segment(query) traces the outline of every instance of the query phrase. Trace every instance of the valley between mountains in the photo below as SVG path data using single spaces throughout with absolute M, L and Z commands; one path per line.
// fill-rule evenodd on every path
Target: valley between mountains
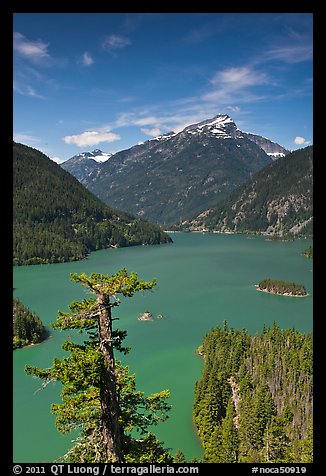
M 67 304 L 67 271 L 82 267 L 83 273 L 127 264 L 159 278 L 160 289 L 147 300 L 134 303 L 121 315 L 135 350 L 129 363 L 151 393 L 164 384 L 171 390 L 173 414 L 165 429 L 159 426 L 154 436 L 147 436 L 149 448 L 142 446 L 143 459 L 124 449 L 126 462 L 186 462 L 197 456 L 204 462 L 312 462 L 312 339 L 310 331 L 311 271 L 301 253 L 312 258 L 312 246 L 305 251 L 301 240 L 279 246 L 268 241 L 313 237 L 313 146 L 291 152 L 268 139 L 240 131 L 228 115 L 219 115 L 176 133 L 172 132 L 112 155 L 98 149 L 75 156 L 60 166 L 41 152 L 14 142 L 14 265 L 50 264 L 46 266 L 15 266 L 15 288 L 22 299 L 14 301 L 14 348 L 37 344 L 49 335 L 46 331 L 52 311 Z M 21 435 L 25 428 L 35 428 L 32 424 L 22 424 L 28 417 L 39 413 L 39 404 L 35 400 L 35 389 L 16 393 L 16 434 Z M 72 442 L 57 443 L 57 433 L 51 433 L 52 423 L 46 416 L 35 435 L 50 432 L 51 450 L 33 444 L 34 458 L 51 461 L 66 452 Z M 48 365 L 48 354 L 58 355 L 58 335 L 50 334 L 50 338 L 32 350 L 43 354 L 44 365 Z M 173 246 L 112 250 L 104 249 L 172 243 L 169 231 L 217 232 L 221 235 L 185 233 L 176 233 Z M 23 381 L 24 373 L 26 347 L 15 352 L 17 382 Z M 77 444 L 63 458 L 80 462 Z M 283 280 L 283 272 L 300 276 L 300 284 Z M 272 290 L 256 294 L 255 283 L 262 279 L 259 288 L 272 284 Z M 44 370 L 27 366 L 29 374 L 44 375 Z M 304 295 L 305 299 L 286 302 L 288 295 Z M 266 235 L 268 240 L 263 237 L 233 236 L 237 233 Z M 165 316 L 161 319 L 138 319 L 145 315 Z M 74 300 L 69 309 L 90 302 L 84 299 L 80 304 Z M 27 451 L 25 440 L 22 448 L 15 444 L 21 455 Z M 110 280 L 108 276 L 94 273 L 89 276 Z M 88 279 L 86 274 L 72 274 L 77 279 Z M 35 287 L 35 276 L 38 280 L 36 298 L 32 298 Z M 34 311 L 40 309 L 45 325 Z M 196 347 L 204 362 L 197 362 Z M 141 283 L 149 289 L 157 282 Z M 62 291 L 49 294 L 49 286 Z M 94 449 L 91 438 L 84 447 Z M 69 341 L 68 345 L 80 350 L 80 346 Z M 81 435 L 86 435 L 88 416 Z M 94 461 L 93 456 L 86 455 L 88 463 Z M 153 446 L 161 451 L 153 456 Z M 189 431 L 191 416 L 194 432 Z M 106 454 L 100 461 L 111 461 Z M 279 276 L 281 258 L 284 268 Z M 87 261 L 81 261 L 95 250 Z M 303 292 L 307 281 L 309 292 Z M 53 402 L 59 397 L 53 392 Z
M 167 229 L 177 230 L 264 233 L 274 235 L 312 236 L 312 194 L 313 150 L 312 146 L 291 153 L 279 144 L 261 136 L 241 131 L 229 115 L 223 114 L 189 126 L 179 133 L 170 132 L 112 155 L 97 150 L 76 155 L 63 163 L 62 167 L 73 175 L 84 185 L 104 202 L 116 208 L 161 225 Z
M 207 231 L 253 233 L 263 233 L 271 236 L 312 237 L 313 221 L 313 146 L 290 153 L 280 145 L 263 137 L 241 131 L 228 115 L 218 115 L 213 118 L 187 127 L 179 133 L 171 132 L 114 154 L 106 153 L 98 149 L 72 157 L 60 166 L 38 151 L 22 144 L 14 144 L 14 264 L 31 264 L 61 262 L 82 259 L 90 252 L 112 246 L 118 247 L 145 244 L 169 243 L 173 240 L 162 230 Z

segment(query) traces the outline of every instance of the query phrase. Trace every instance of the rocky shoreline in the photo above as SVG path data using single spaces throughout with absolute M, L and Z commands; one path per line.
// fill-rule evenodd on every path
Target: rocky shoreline
M 287 292 L 283 293 L 278 292 L 275 290 L 269 290 L 260 288 L 259 285 L 255 285 L 255 286 L 258 291 L 265 292 L 265 293 L 277 295 L 289 297 L 297 297 L 301 298 L 305 297 L 309 295 L 309 293 L 303 294 L 285 293 Z
M 154 319 L 158 320 L 164 319 L 163 315 L 162 314 L 158 314 L 155 318 L 154 317 L 152 313 L 148 311 L 143 312 L 138 318 L 138 320 L 143 321 L 154 321 Z

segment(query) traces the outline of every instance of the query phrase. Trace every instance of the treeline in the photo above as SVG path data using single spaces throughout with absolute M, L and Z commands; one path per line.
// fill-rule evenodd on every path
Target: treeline
M 308 247 L 303 253 L 304 256 L 308 258 L 313 259 L 313 247 L 312 245 Z
M 42 322 L 39 316 L 31 311 L 17 298 L 13 298 L 13 347 L 14 349 L 22 347 L 26 345 L 40 343 L 46 336 L 46 332 Z
M 260 281 L 258 285 L 258 289 L 268 292 L 273 293 L 285 295 L 298 296 L 303 296 L 308 295 L 304 285 L 282 280 L 265 279 Z
M 265 462 L 303 463 L 312 462 L 313 457 L 312 424 L 313 405 L 312 401 L 313 391 L 312 335 L 301 333 L 294 329 L 281 329 L 275 324 L 270 328 L 264 327 L 262 334 L 250 336 L 246 330 L 239 331 L 228 327 L 225 321 L 223 329 L 218 326 L 210 331 L 204 338 L 199 353 L 204 357 L 204 367 L 200 381 L 196 383 L 193 416 L 204 450 L 203 462 Z
M 21 144 L 13 143 L 13 154 L 14 186 L 13 193 L 13 259 L 14 265 L 62 262 L 83 259 L 89 252 L 113 246 L 123 247 L 132 245 L 165 243 L 172 240 L 160 227 L 138 219 L 129 214 L 111 209 L 103 203 L 67 172 L 39 151 Z

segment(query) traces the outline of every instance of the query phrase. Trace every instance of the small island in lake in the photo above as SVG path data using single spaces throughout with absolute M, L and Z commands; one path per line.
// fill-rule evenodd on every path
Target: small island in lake
M 138 317 L 138 320 L 145 321 L 153 321 L 153 317 L 152 313 L 151 313 L 147 311 L 145 312 Z
M 313 259 L 313 246 L 311 245 L 312 246 L 308 246 L 310 247 L 306 249 L 303 253 L 304 256 L 308 258 Z
M 138 318 L 138 320 L 143 321 L 152 321 L 155 319 L 160 320 L 164 319 L 164 318 L 163 314 L 159 314 L 154 318 L 153 314 L 151 312 L 147 311 L 143 312 Z
M 308 295 L 308 294 L 305 288 L 302 284 L 297 284 L 292 282 L 281 280 L 263 279 L 265 280 L 260 281 L 256 288 L 261 291 L 284 296 L 299 297 L 303 297 Z
M 43 324 L 40 318 L 36 313 L 32 312 L 17 298 L 13 298 L 13 349 L 35 344 L 42 342 L 47 337 L 47 333 Z

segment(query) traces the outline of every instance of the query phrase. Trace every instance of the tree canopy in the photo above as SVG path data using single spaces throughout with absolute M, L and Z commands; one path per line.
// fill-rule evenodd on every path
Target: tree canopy
M 196 384 L 193 414 L 198 433 L 204 448 L 204 462 L 224 462 L 303 463 L 312 462 L 313 456 L 312 424 L 313 394 L 312 335 L 301 333 L 294 329 L 281 329 L 275 324 L 270 328 L 264 327 L 262 334 L 250 336 L 245 329 L 241 331 L 229 328 L 225 322 L 223 329 L 218 325 L 204 337 L 200 352 L 204 359 L 204 367 L 201 378 Z
M 113 246 L 120 247 L 136 245 L 166 243 L 173 240 L 158 226 L 136 218 L 130 214 L 114 210 L 103 203 L 67 172 L 39 151 L 25 145 L 14 143 L 13 148 L 13 257 L 14 265 L 62 262 L 83 259 L 89 252 Z
M 46 332 L 43 324 L 39 316 L 26 307 L 18 298 L 13 298 L 13 348 L 15 349 L 26 345 L 39 343 L 45 338 Z
M 257 287 L 260 290 L 275 294 L 294 296 L 305 296 L 308 294 L 304 286 L 304 285 L 291 282 L 283 280 L 276 280 L 268 278 L 260 281 Z
M 156 284 L 156 280 L 147 281 L 139 280 L 136 273 L 128 273 L 125 268 L 110 276 L 96 273 L 89 275 L 83 274 L 72 274 L 71 279 L 87 288 L 95 297 L 84 298 L 81 302 L 74 301 L 69 305 L 70 313 L 59 311 L 57 320 L 52 326 L 57 329 L 76 329 L 87 334 L 88 338 L 81 345 L 67 340 L 62 347 L 70 355 L 62 360 L 55 358 L 50 369 L 43 369 L 27 366 L 26 371 L 44 380 L 44 386 L 53 381 L 60 381 L 62 385 L 62 403 L 52 405 L 51 409 L 56 416 L 56 425 L 58 430 L 64 433 L 77 429 L 80 433 L 76 445 L 62 458 L 68 462 L 173 462 L 169 453 L 150 431 L 150 427 L 167 418 L 169 392 L 166 390 L 147 396 L 136 388 L 135 375 L 130 375 L 128 367 L 122 365 L 121 361 L 115 358 L 114 349 L 126 354 L 131 349 L 121 346 L 127 332 L 112 327 L 112 308 L 120 304 L 119 296 L 132 297 L 135 293 L 152 289 Z

